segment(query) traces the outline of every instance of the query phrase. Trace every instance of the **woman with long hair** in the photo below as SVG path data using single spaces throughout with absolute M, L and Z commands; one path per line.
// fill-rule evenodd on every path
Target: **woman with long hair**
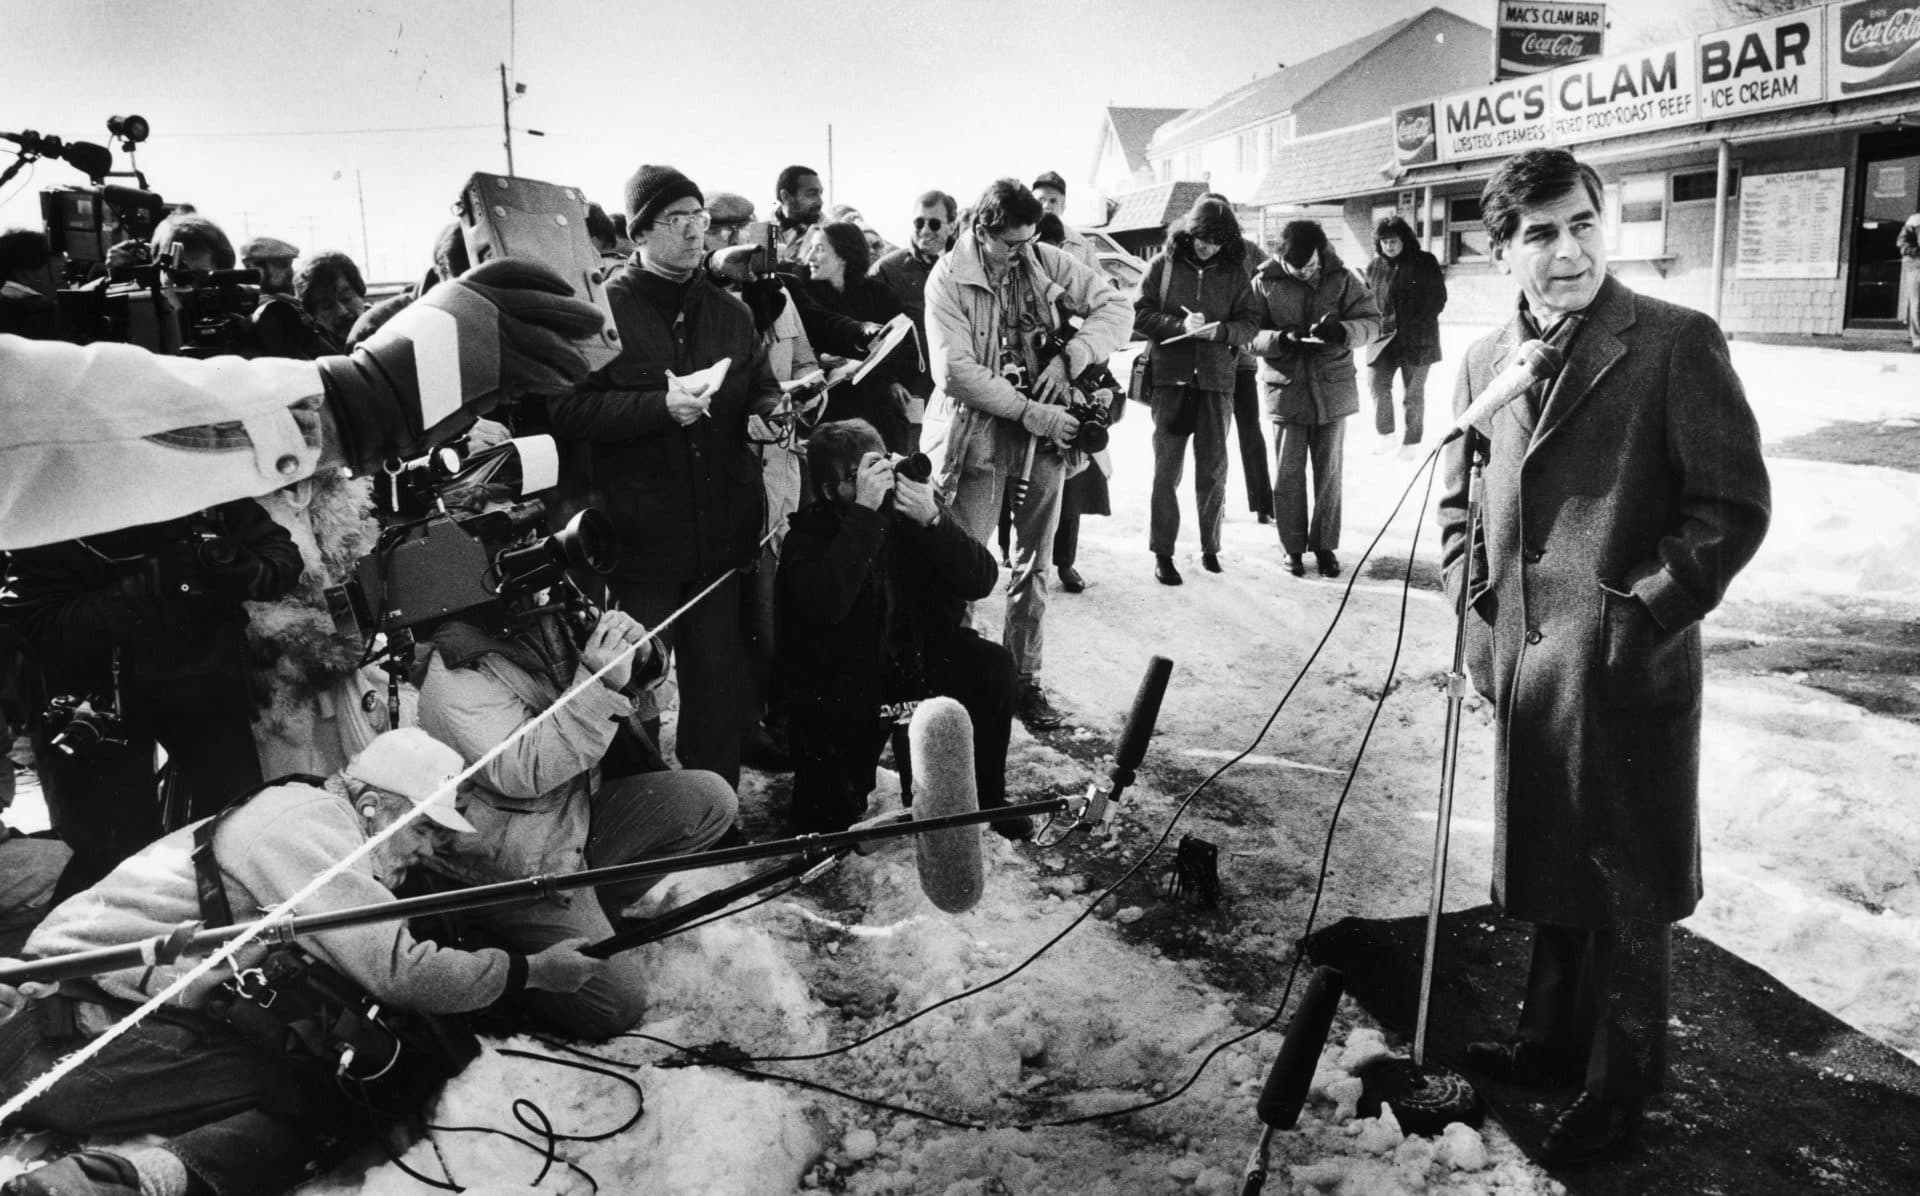
M 821 225 L 808 234 L 802 256 L 811 273 L 800 308 L 802 320 L 817 351 L 830 352 L 841 346 L 819 318 L 821 311 L 871 326 L 882 325 L 902 312 L 898 301 L 884 285 L 868 277 L 871 264 L 870 248 L 861 229 L 851 222 L 837 221 Z M 902 381 L 906 374 L 890 362 L 856 385 L 846 382 L 832 389 L 822 420 L 864 419 L 878 430 L 890 453 L 905 453 L 908 448 L 907 406 L 912 396 Z
M 1402 456 L 1411 455 L 1424 436 L 1425 382 L 1431 366 L 1441 360 L 1438 319 L 1448 300 L 1444 277 L 1435 255 L 1422 249 L 1413 230 L 1404 219 L 1396 214 L 1382 219 L 1374 229 L 1376 254 L 1367 267 L 1367 283 L 1382 317 L 1381 335 L 1366 348 L 1366 363 L 1381 453 L 1393 449 L 1395 426 L 1393 381 L 1396 371 L 1403 379 L 1404 433 Z
M 1203 567 L 1209 572 L 1222 572 L 1219 555 L 1228 473 L 1228 434 L 1235 381 L 1236 349 L 1252 340 L 1258 326 L 1258 313 L 1244 261 L 1245 243 L 1231 207 L 1208 199 L 1196 205 L 1185 220 L 1170 233 L 1165 249 L 1149 263 L 1136 300 L 1135 334 L 1152 342 L 1149 372 L 1153 422 L 1154 470 L 1150 509 L 1150 547 L 1156 559 L 1155 578 L 1164 585 L 1183 584 L 1173 556 L 1180 520 L 1177 490 L 1183 474 L 1188 441 L 1194 442 L 1195 484 Z

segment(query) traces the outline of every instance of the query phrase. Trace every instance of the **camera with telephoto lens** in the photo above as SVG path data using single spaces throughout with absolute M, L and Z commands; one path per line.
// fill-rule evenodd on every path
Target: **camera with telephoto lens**
M 127 737 L 123 722 L 114 704 L 98 696 L 64 694 L 51 697 L 45 706 L 42 717 L 50 745 L 62 755 L 72 757 L 89 755 L 101 748 L 126 747 Z
M 930 458 L 924 453 L 915 452 L 911 454 L 894 454 L 890 457 L 896 478 L 921 483 L 930 481 L 932 474 L 932 464 Z

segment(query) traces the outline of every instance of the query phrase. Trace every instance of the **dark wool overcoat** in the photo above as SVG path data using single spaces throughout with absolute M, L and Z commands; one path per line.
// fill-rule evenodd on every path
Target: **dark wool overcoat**
M 1514 402 L 1488 418 L 1483 523 L 1472 561 L 1466 652 L 1469 675 L 1497 710 L 1494 901 L 1510 915 L 1532 921 L 1591 927 L 1630 918 L 1671 922 L 1691 914 L 1701 893 L 1697 790 L 1702 699 L 1701 619 L 1719 603 L 1730 581 L 1757 551 L 1768 525 L 1770 494 L 1758 430 L 1719 328 L 1702 313 L 1640 296 L 1610 278 L 1604 282 L 1536 416 L 1531 402 Z M 1468 469 L 1462 439 L 1445 450 L 1446 490 L 1438 509 L 1448 590 L 1457 596 L 1464 558 Z M 1527 335 L 1517 313 L 1511 324 L 1470 347 L 1453 407 L 1461 413 L 1510 360 Z

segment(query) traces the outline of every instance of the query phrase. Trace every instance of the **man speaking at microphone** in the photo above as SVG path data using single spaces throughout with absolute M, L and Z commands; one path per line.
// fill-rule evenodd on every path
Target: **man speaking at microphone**
M 1700 623 L 1758 548 L 1768 526 L 1770 495 L 1757 426 L 1719 328 L 1704 314 L 1636 294 L 1606 273 L 1601 180 L 1566 150 L 1530 150 L 1503 163 L 1483 189 L 1482 210 L 1498 267 L 1519 283 L 1518 309 L 1505 327 L 1471 346 L 1453 404 L 1457 414 L 1496 385 L 1527 342 L 1545 339 L 1565 351 L 1564 368 L 1477 419 L 1476 429 L 1445 448 L 1446 489 L 1437 509 L 1449 592 L 1467 586 L 1466 663 L 1476 688 L 1497 707 L 1493 899 L 1509 916 L 1536 923 L 1531 965 L 1520 1023 L 1512 1038 L 1469 1045 L 1469 1068 L 1518 1085 L 1583 1088 L 1547 1131 L 1542 1152 L 1553 1163 L 1605 1156 L 1625 1144 L 1647 1098 L 1663 1091 L 1671 924 L 1692 913 L 1702 892 L 1697 799 L 1702 696 Z M 1471 456 L 1485 453 L 1478 548 L 1466 544 Z

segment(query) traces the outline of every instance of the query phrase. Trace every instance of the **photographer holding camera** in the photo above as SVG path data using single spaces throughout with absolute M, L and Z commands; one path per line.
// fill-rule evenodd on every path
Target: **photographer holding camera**
M 993 538 L 1002 505 L 1013 498 L 1015 555 L 1002 640 L 1014 659 L 1018 681 L 1017 712 L 1031 729 L 1052 729 L 1064 721 L 1039 686 L 1047 565 L 1080 422 L 1068 409 L 1074 379 L 1124 345 L 1132 328 L 1127 297 L 1101 276 L 1054 247 L 1035 243 L 1042 205 L 1018 179 L 1001 179 L 986 188 L 952 249 L 932 267 L 926 286 L 928 348 L 936 388 L 923 425 L 923 443 L 933 463 L 935 485 L 969 533 L 983 544 Z M 1043 366 L 1042 353 L 1060 332 L 1059 299 L 1087 315 L 1082 325 Z
M 0 611 L 21 630 L 25 663 L 23 673 L 46 703 L 33 738 L 52 825 L 75 853 L 63 891 L 89 883 L 166 829 L 215 812 L 262 781 L 251 731 L 243 601 L 278 598 L 296 586 L 304 563 L 291 537 L 252 499 L 242 499 L 187 517 L 9 553 Z M 154 744 L 165 747 L 174 787 L 171 824 L 165 826 L 153 783 Z
M 904 802 L 911 802 L 906 724 L 919 700 L 940 694 L 960 701 L 973 721 L 977 789 L 982 808 L 1006 805 L 1005 766 L 1013 712 L 1014 676 L 1010 654 L 966 627 L 966 604 L 991 593 L 999 572 L 991 553 L 954 519 L 926 479 L 927 459 L 888 457 L 878 432 L 862 420 L 822 423 L 807 440 L 813 500 L 794 515 L 776 583 L 780 675 L 792 704 L 793 818 L 801 833 L 840 831 L 864 816 L 878 757 L 891 736 Z M 1016 818 L 994 824 L 1008 838 L 1028 838 L 1031 821 Z
M 480 769 L 463 792 L 462 810 L 477 830 L 443 851 L 432 868 L 462 884 L 487 884 L 703 850 L 721 839 L 734 825 L 737 803 L 731 785 L 712 772 L 666 771 L 650 739 L 635 721 L 633 695 L 666 672 L 665 650 L 634 617 L 614 610 L 602 613 L 575 637 L 562 615 L 527 598 L 466 611 L 440 624 L 431 636 L 434 652 L 419 696 L 420 726 L 471 763 L 540 718 L 511 748 Z M 600 942 L 624 922 L 623 910 L 656 883 L 658 878 L 454 915 L 455 925 L 483 944 L 531 954 L 578 937 Z M 641 956 L 630 952 L 614 956 L 597 976 L 575 992 L 526 994 L 524 1005 L 566 1033 L 598 1039 L 630 1029 L 642 1016 L 646 988 Z M 577 698 L 555 709 L 563 692 L 582 686 Z

